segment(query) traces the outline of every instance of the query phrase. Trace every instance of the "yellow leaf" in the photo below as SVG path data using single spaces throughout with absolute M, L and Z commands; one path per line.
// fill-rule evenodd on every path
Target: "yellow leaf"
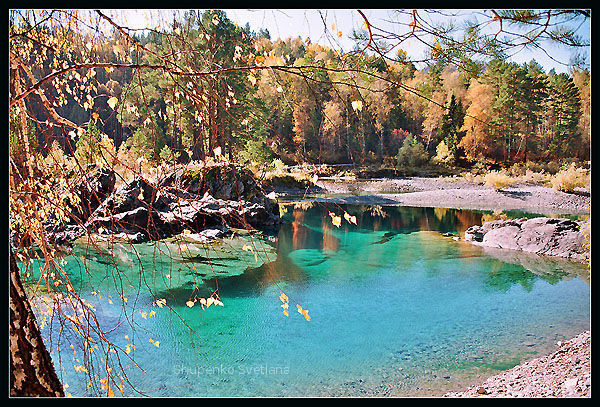
M 193 307 L 195 303 L 193 301 L 189 301 L 189 299 L 186 303 L 187 306 L 191 308 L 192 307 Z
M 129 340 L 130 339 L 128 335 L 126 335 L 124 336 L 126 340 Z
M 107 102 L 111 109 L 114 109 L 117 103 L 118 103 L 118 99 L 117 98 L 113 96 L 114 97 L 109 98 Z
M 99 114 L 95 112 L 93 112 L 91 116 L 92 116 L 93 119 L 97 120 L 99 118 Z
M 288 309 L 289 307 L 289 303 L 286 302 L 284 303 L 280 306 L 284 309 Z
M 355 111 L 361 111 L 363 106 L 362 101 L 358 100 L 354 101 L 351 102 L 352 106 Z
M 330 214 L 332 218 L 332 224 L 337 227 L 339 228 L 341 225 L 341 217 L 334 214 L 332 216 L 331 212 Z
M 284 310 L 283 313 L 286 317 L 289 317 L 289 312 L 286 310 Z
M 114 395 L 115 395 L 113 391 L 109 389 L 107 393 L 107 396 L 110 397 L 114 397 Z
M 335 30 L 335 23 L 332 23 L 331 28 L 333 30 Z
M 153 310 L 149 313 L 149 317 L 151 317 L 155 315 L 156 314 L 154 310 Z
M 342 35 L 342 31 L 338 31 L 337 34 L 338 37 L 342 37 L 343 33 Z
M 160 309 L 161 308 L 166 304 L 166 299 L 160 299 L 156 300 L 156 305 L 158 305 Z
M 260 64 L 264 63 L 265 59 L 263 56 L 259 55 L 255 57 L 255 61 L 256 65 L 260 65 Z
M 288 296 L 284 293 L 282 293 L 279 298 L 283 302 L 287 302 L 288 300 Z
M 147 319 L 147 315 L 146 312 L 141 312 L 141 314 L 142 318 Z
M 154 341 L 154 340 L 150 338 L 149 341 L 150 342 L 157 347 L 159 347 L 159 341 Z

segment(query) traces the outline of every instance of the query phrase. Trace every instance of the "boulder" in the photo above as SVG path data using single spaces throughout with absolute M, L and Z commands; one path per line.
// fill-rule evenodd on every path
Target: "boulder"
M 85 225 L 86 229 L 112 234 L 124 233 L 129 234 L 143 234 L 147 239 L 156 240 L 172 236 L 187 230 L 196 233 L 201 233 L 206 230 L 214 230 L 204 234 L 201 240 L 210 241 L 231 228 L 248 229 L 261 229 L 278 225 L 281 221 L 277 204 L 265 195 L 261 187 L 250 175 L 247 171 L 231 165 L 227 166 L 217 165 L 215 172 L 209 168 L 196 178 L 181 170 L 167 174 L 155 184 L 137 176 L 113 192 L 91 215 Z M 222 198 L 212 196 L 213 191 Z
M 507 220 L 499 220 L 487 222 L 480 226 L 478 225 L 472 226 L 465 231 L 465 240 L 487 247 L 520 250 L 533 253 L 562 257 L 582 261 L 590 258 L 586 235 L 582 230 L 590 226 L 585 222 L 580 222 L 562 218 L 554 218 L 540 217 L 531 219 L 524 218 Z
M 72 205 L 69 209 L 73 217 L 73 222 L 85 222 L 97 207 L 113 192 L 115 184 L 116 178 L 115 172 L 110 168 L 93 164 L 84 167 L 84 172 L 79 175 L 72 170 L 68 176 L 80 201 L 80 205 Z

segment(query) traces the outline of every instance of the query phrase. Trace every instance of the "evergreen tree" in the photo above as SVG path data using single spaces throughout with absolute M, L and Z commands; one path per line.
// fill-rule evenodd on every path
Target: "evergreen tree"
M 455 162 L 460 158 L 460 151 L 459 144 L 465 132 L 460 129 L 463 127 L 465 113 L 463 107 L 462 102 L 457 100 L 454 94 L 452 93 L 447 112 L 443 115 L 440 129 L 440 133 L 443 141 L 444 141 L 453 157 Z
M 548 147 L 548 152 L 551 156 L 562 157 L 568 157 L 573 155 L 578 145 L 581 135 L 578 127 L 580 103 L 579 91 L 575 85 L 571 77 L 564 73 L 560 73 L 552 77 L 550 81 L 551 131 L 552 129 L 552 137 Z

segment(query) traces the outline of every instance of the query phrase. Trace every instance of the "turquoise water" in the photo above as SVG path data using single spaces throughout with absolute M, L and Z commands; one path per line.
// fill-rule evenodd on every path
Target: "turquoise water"
M 458 235 L 487 216 L 484 212 L 428 208 L 316 205 L 310 208 L 287 206 L 286 221 L 275 235 L 235 237 L 211 249 L 189 243 L 167 242 L 127 245 L 98 244 L 96 248 L 76 244 L 71 255 L 64 258 L 75 288 L 95 307 L 98 320 L 108 339 L 124 351 L 129 343 L 131 352 L 105 353 L 101 345 L 89 355 L 100 367 L 91 373 L 102 379 L 106 354 L 115 365 L 116 356 L 136 390 L 125 384 L 124 395 L 179 396 L 398 396 L 441 395 L 553 350 L 556 341 L 567 339 L 590 327 L 590 289 L 587 265 L 509 251 L 491 251 L 442 235 L 448 233 Z M 73 367 L 85 364 L 83 340 L 69 329 L 60 329 L 59 318 L 51 319 L 42 306 L 36 308 L 60 376 L 73 396 L 94 395 L 86 376 Z M 191 309 L 185 303 L 196 296 L 207 297 L 216 290 L 223 305 L 202 309 L 197 302 Z M 343 219 L 339 228 L 332 225 L 329 211 L 341 216 L 345 211 L 356 217 L 357 226 Z M 281 292 L 289 296 L 289 317 L 282 314 Z M 296 303 L 308 311 L 310 322 L 296 311 Z M 152 302 L 163 297 L 168 305 L 161 309 Z M 104 256 L 108 248 L 114 255 Z

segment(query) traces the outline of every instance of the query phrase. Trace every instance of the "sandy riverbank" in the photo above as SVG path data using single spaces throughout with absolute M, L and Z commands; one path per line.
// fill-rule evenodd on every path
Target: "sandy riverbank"
M 379 204 L 413 206 L 453 208 L 485 210 L 518 210 L 549 215 L 564 214 L 590 214 L 591 197 L 589 191 L 577 191 L 577 193 L 564 193 L 545 186 L 528 184 L 516 184 L 498 191 L 491 187 L 469 182 L 459 178 L 440 178 L 408 177 L 395 179 L 380 179 L 349 181 L 322 179 L 316 184 L 324 190 L 326 199 L 338 201 L 342 203 Z M 341 194 L 345 196 L 327 196 Z

